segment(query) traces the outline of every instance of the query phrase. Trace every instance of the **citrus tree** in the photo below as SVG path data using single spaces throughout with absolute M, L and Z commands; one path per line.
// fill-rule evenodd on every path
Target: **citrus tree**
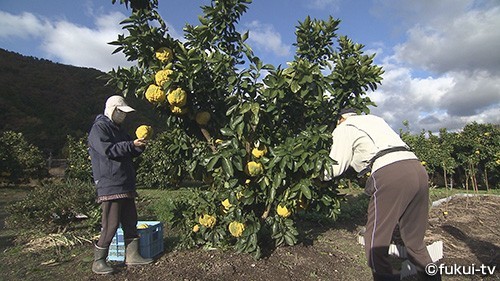
M 367 90 L 375 90 L 381 81 L 382 68 L 373 64 L 374 55 L 363 54 L 364 46 L 336 33 L 341 20 L 331 18 L 324 20 L 307 18 L 296 27 L 296 53 L 293 60 L 283 67 L 266 64 L 256 56 L 247 42 L 249 31 L 239 33 L 237 24 L 250 5 L 251 0 L 213 0 L 209 6 L 202 7 L 203 14 L 198 25 L 185 25 L 183 41 L 173 38 L 157 10 L 157 1 L 132 1 L 119 1 L 132 7 L 132 15 L 121 23 L 127 32 L 111 43 L 137 65 L 129 68 L 118 68 L 108 72 L 109 84 L 114 85 L 123 95 L 134 94 L 148 101 L 163 115 L 168 116 L 164 131 L 171 134 L 161 151 L 169 159 L 164 159 L 165 170 L 176 171 L 172 175 L 181 179 L 186 175 L 206 182 L 209 186 L 187 200 L 177 203 L 174 209 L 173 222 L 185 230 L 189 244 L 211 246 L 234 245 L 238 251 L 252 253 L 259 258 L 262 246 L 294 245 L 298 240 L 294 219 L 297 212 L 314 212 L 333 217 L 338 213 L 339 205 L 335 182 L 323 183 L 317 179 L 334 163 L 328 156 L 331 143 L 330 133 L 339 110 L 347 106 L 366 112 L 372 103 L 366 95 Z

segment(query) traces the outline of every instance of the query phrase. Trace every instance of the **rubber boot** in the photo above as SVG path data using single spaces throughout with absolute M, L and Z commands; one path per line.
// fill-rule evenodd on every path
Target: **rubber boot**
M 378 274 L 374 272 L 373 273 L 373 280 L 376 281 L 400 281 L 400 275 L 390 274 Z
M 438 272 L 434 275 L 431 276 L 426 274 L 427 273 L 419 271 L 417 272 L 418 280 L 421 281 L 441 281 L 442 279 L 440 272 Z
M 140 265 L 149 264 L 153 262 L 153 258 L 143 258 L 140 253 L 139 248 L 139 238 L 135 238 L 131 239 L 126 239 L 125 243 L 126 247 L 125 252 L 126 252 L 125 263 L 127 265 Z
M 94 261 L 92 267 L 92 271 L 97 274 L 110 274 L 114 272 L 113 268 L 106 263 L 106 259 L 108 255 L 108 248 L 103 248 L 97 246 L 97 245 L 93 245 L 95 246 L 94 253 Z

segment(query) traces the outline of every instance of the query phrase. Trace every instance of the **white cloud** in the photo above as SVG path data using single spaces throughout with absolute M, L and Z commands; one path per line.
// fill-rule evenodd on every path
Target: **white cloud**
M 500 41 L 500 2 L 488 0 L 446 0 L 438 1 L 424 0 L 420 1 L 400 0 L 376 0 L 376 11 L 380 16 L 397 17 L 401 22 L 399 27 L 407 28 L 407 36 L 406 40 L 393 48 L 394 53 L 383 58 L 384 78 L 382 85 L 371 97 L 379 106 L 371 111 L 386 118 L 394 129 L 403 129 L 402 121 L 407 119 L 413 132 L 419 132 L 423 129 L 436 132 L 441 128 L 446 128 L 451 131 L 461 130 L 467 123 L 474 122 L 499 124 L 500 116 Z
M 50 27 L 49 23 L 42 20 L 30 13 L 25 12 L 19 15 L 13 15 L 6 12 L 0 11 L 0 38 L 19 37 L 25 39 L 32 37 L 39 37 Z
M 415 26 L 408 31 L 408 39 L 405 43 L 401 44 L 396 47 L 396 56 L 400 61 L 414 65 L 418 67 L 437 72 L 442 73 L 449 71 L 472 70 L 482 69 L 494 72 L 500 73 L 500 34 L 500 6 L 487 11 L 475 10 L 463 14 L 457 17 L 451 18 L 447 21 L 437 25 L 419 25 Z
M 309 2 L 308 0 L 308 5 L 310 8 L 322 10 L 328 9 L 332 9 L 329 11 L 332 12 L 339 10 L 340 0 L 310 0 Z
M 120 13 L 101 14 L 95 17 L 95 28 L 91 28 L 80 26 L 65 20 L 61 20 L 52 22 L 46 19 L 42 19 L 31 13 L 25 13 L 17 15 L 1 12 L 0 17 L 0 38 L 17 37 L 26 39 L 31 38 L 36 38 L 42 41 L 40 47 L 46 54 L 47 58 L 66 64 L 78 66 L 95 68 L 104 71 L 108 71 L 119 66 L 127 66 L 132 64 L 126 61 L 125 57 L 122 53 L 112 54 L 116 47 L 108 44 L 108 43 L 117 39 L 118 35 L 123 33 L 118 23 L 126 17 Z
M 253 43 L 256 48 L 262 50 L 266 52 L 271 52 L 275 55 L 282 57 L 290 56 L 291 52 L 291 46 L 287 45 L 282 42 L 281 35 L 274 29 L 272 25 L 266 24 L 261 23 L 257 21 L 253 21 L 245 26 L 249 29 L 249 41 Z

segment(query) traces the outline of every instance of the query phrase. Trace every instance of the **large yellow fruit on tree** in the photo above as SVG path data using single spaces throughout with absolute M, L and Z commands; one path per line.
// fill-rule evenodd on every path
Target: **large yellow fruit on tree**
M 153 103 L 160 103 L 165 101 L 166 95 L 162 88 L 154 84 L 151 84 L 147 89 L 145 95 L 146 99 L 150 102 Z
M 229 225 L 228 229 L 232 236 L 236 237 L 240 237 L 245 229 L 245 225 L 243 223 L 235 221 L 232 221 Z
M 286 218 L 290 216 L 291 215 L 291 211 L 289 211 L 287 207 L 280 204 L 280 205 L 277 206 L 277 214 L 282 217 Z
M 245 168 L 245 171 L 248 175 L 253 176 L 257 176 L 263 173 L 263 167 L 261 163 L 258 163 L 254 161 L 250 161 L 252 162 L 248 162 Z
M 168 81 L 172 78 L 169 77 L 173 74 L 173 71 L 169 69 L 159 70 L 155 75 L 155 84 L 161 87 Z
M 207 125 L 210 120 L 211 116 L 209 112 L 203 111 L 197 113 L 195 118 L 196 122 L 200 125 Z
M 162 62 L 167 63 L 165 62 L 169 62 L 172 58 L 173 56 L 173 52 L 170 48 L 164 47 L 162 47 L 155 51 L 155 57 Z
M 230 203 L 229 199 L 225 199 L 226 200 L 222 201 L 222 204 L 224 208 L 226 211 L 230 209 L 233 205 Z
M 187 113 L 188 112 L 188 108 L 186 107 L 180 107 L 172 105 L 170 105 L 170 109 L 172 113 L 179 115 L 183 115 Z
M 135 133 L 136 133 L 137 138 L 142 139 L 140 138 L 146 139 L 146 140 L 151 138 L 153 134 L 153 128 L 150 126 L 146 125 L 142 125 L 137 128 Z
M 204 216 L 199 217 L 199 223 L 204 226 L 208 228 L 212 228 L 216 224 L 216 220 L 215 216 L 214 216 L 207 214 L 202 215 Z
M 252 149 L 252 155 L 257 158 L 259 158 L 263 156 L 267 153 L 267 147 L 265 145 L 261 145 L 258 147 L 256 147 Z
M 179 107 L 183 107 L 186 103 L 187 99 L 187 95 L 185 91 L 181 88 L 177 88 L 177 89 L 170 91 L 167 97 L 169 104 L 173 106 Z

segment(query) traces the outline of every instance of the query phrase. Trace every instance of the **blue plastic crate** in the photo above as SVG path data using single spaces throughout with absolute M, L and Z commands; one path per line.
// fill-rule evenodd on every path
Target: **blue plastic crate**
M 150 258 L 154 257 L 163 252 L 164 248 L 163 233 L 163 224 L 158 221 L 138 221 L 137 225 L 146 224 L 150 226 L 145 229 L 138 229 L 138 233 L 140 237 L 139 244 L 140 252 L 142 257 L 146 258 Z M 125 243 L 123 233 L 123 231 L 120 226 L 117 230 L 109 248 L 108 260 L 113 261 L 125 261 Z

